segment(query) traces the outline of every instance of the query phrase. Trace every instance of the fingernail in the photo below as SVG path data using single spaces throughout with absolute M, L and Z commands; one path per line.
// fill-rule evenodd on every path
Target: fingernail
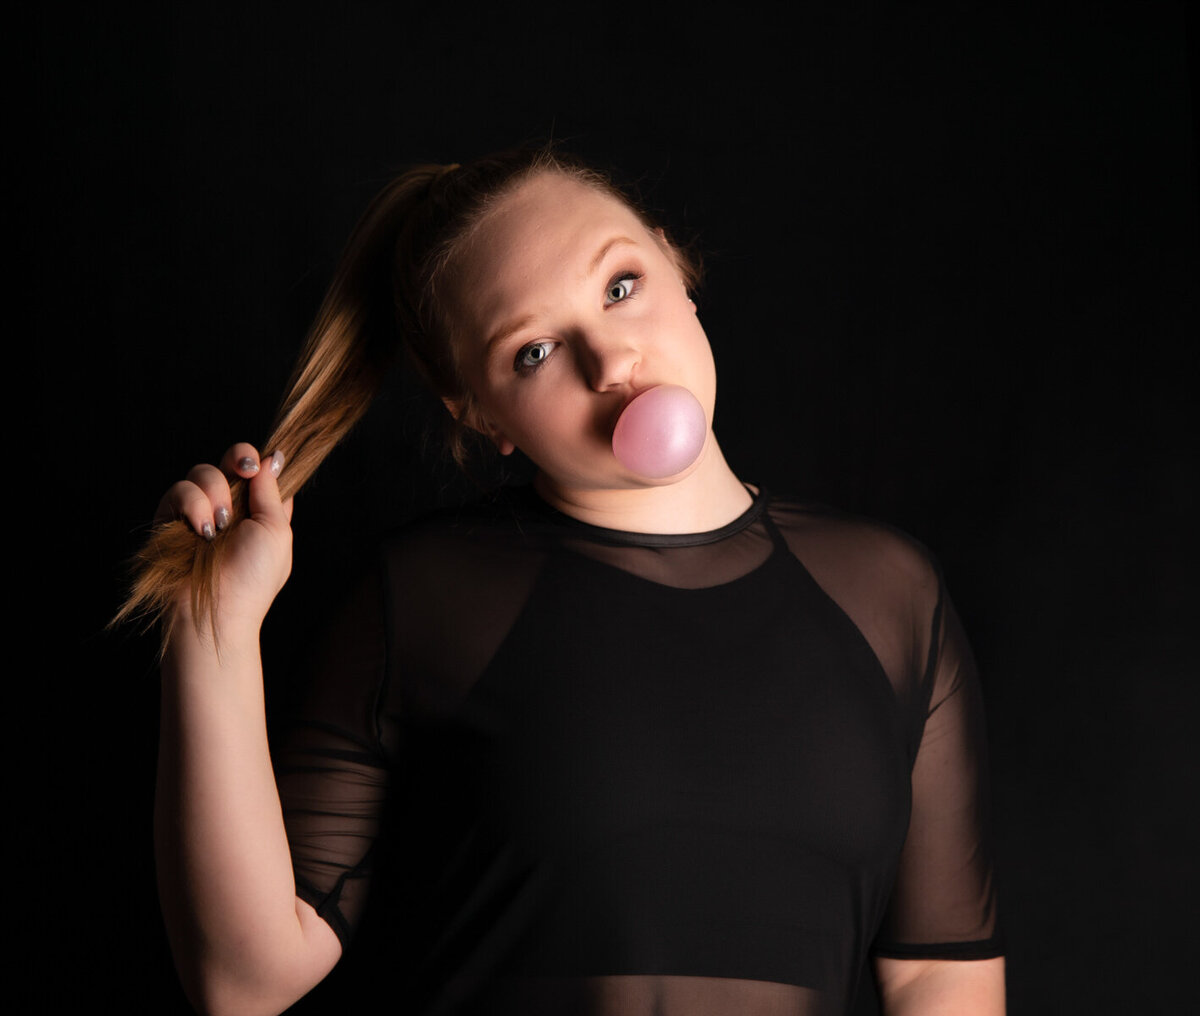
M 270 461 L 270 468 L 272 476 L 277 477 L 280 475 L 285 463 L 285 457 L 282 451 L 278 450 L 272 454 Z
M 202 525 L 201 534 L 205 539 L 210 541 L 214 539 L 215 533 L 212 522 L 206 522 Z
M 260 464 L 252 457 L 246 456 L 238 460 L 237 466 L 239 470 L 243 472 L 252 472 L 257 473 Z
M 224 506 L 220 506 L 215 510 L 216 529 L 219 531 L 223 530 L 228 524 L 230 516 L 229 509 Z

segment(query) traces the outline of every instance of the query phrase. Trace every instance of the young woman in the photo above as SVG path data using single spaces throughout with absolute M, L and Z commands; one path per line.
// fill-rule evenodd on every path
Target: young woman
M 406 173 L 381 194 L 360 223 L 317 322 L 265 456 L 243 443 L 169 490 L 129 610 L 159 611 L 167 622 L 157 826 L 161 897 L 178 968 L 193 1003 L 207 1012 L 280 1012 L 326 976 L 364 920 L 387 955 L 387 982 L 397 1005 L 415 1013 L 820 1014 L 847 1012 L 864 962 L 873 957 L 887 1013 L 1003 1012 L 1003 974 L 988 842 L 982 719 L 970 655 L 936 568 L 921 547 L 891 530 L 774 496 L 733 474 L 712 430 L 716 390 L 714 360 L 688 291 L 697 280 L 689 260 L 603 177 L 556 155 L 528 152 Z M 384 544 L 376 567 L 332 628 L 310 702 L 272 768 L 265 728 L 258 628 L 289 573 L 292 495 L 362 412 L 397 347 L 403 346 L 450 411 L 455 449 L 473 431 L 506 455 L 519 447 L 538 468 L 533 486 L 418 522 Z M 613 448 L 635 397 L 666 387 L 692 392 L 698 439 L 666 475 Z

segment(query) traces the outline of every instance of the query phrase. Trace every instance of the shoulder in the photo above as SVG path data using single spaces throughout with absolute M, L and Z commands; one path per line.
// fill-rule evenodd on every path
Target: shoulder
M 522 532 L 522 516 L 520 503 L 507 489 L 503 488 L 463 504 L 440 507 L 424 513 L 387 533 L 382 542 L 384 555 L 411 554 L 429 546 L 444 551 L 455 547 L 466 548 L 519 539 Z
M 922 543 L 894 526 L 824 506 L 781 498 L 771 503 L 771 517 L 793 554 L 824 593 L 839 606 L 867 641 L 895 689 L 918 709 L 914 715 L 923 721 L 932 686 L 928 683 L 942 654 L 938 633 L 944 620 L 946 600 L 940 569 L 933 555 Z
M 536 521 L 529 517 L 519 497 L 504 489 L 463 505 L 440 508 L 423 515 L 390 532 L 384 539 L 379 551 L 386 583 L 389 588 L 404 587 L 410 595 L 453 595 L 464 587 L 495 586 L 506 574 L 514 578 L 540 563 L 544 542 L 539 536 Z
M 791 551 L 823 586 L 832 580 L 841 588 L 928 601 L 939 598 L 941 585 L 940 567 L 930 550 L 919 540 L 890 524 L 850 513 L 827 505 L 785 496 L 771 496 L 766 509 Z

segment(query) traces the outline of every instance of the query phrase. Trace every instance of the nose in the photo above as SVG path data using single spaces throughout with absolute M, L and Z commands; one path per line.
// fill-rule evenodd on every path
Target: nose
M 606 392 L 635 386 L 635 378 L 642 361 L 641 345 L 627 330 L 607 329 L 581 334 L 578 348 L 581 365 L 590 387 L 597 392 Z

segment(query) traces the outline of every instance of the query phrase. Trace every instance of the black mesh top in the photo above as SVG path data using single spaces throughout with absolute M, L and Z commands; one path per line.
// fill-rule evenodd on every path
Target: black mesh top
M 363 917 L 385 950 L 388 987 L 403 1012 L 644 1016 L 810 1016 L 846 1012 L 867 956 L 985 958 L 1000 955 L 989 841 L 982 712 L 971 655 L 934 563 L 923 548 L 889 528 L 760 492 L 744 515 L 717 531 L 693 535 L 639 535 L 602 529 L 569 519 L 525 489 L 412 525 L 384 546 L 378 570 L 358 589 L 317 662 L 318 682 L 276 763 L 299 891 L 347 944 Z

